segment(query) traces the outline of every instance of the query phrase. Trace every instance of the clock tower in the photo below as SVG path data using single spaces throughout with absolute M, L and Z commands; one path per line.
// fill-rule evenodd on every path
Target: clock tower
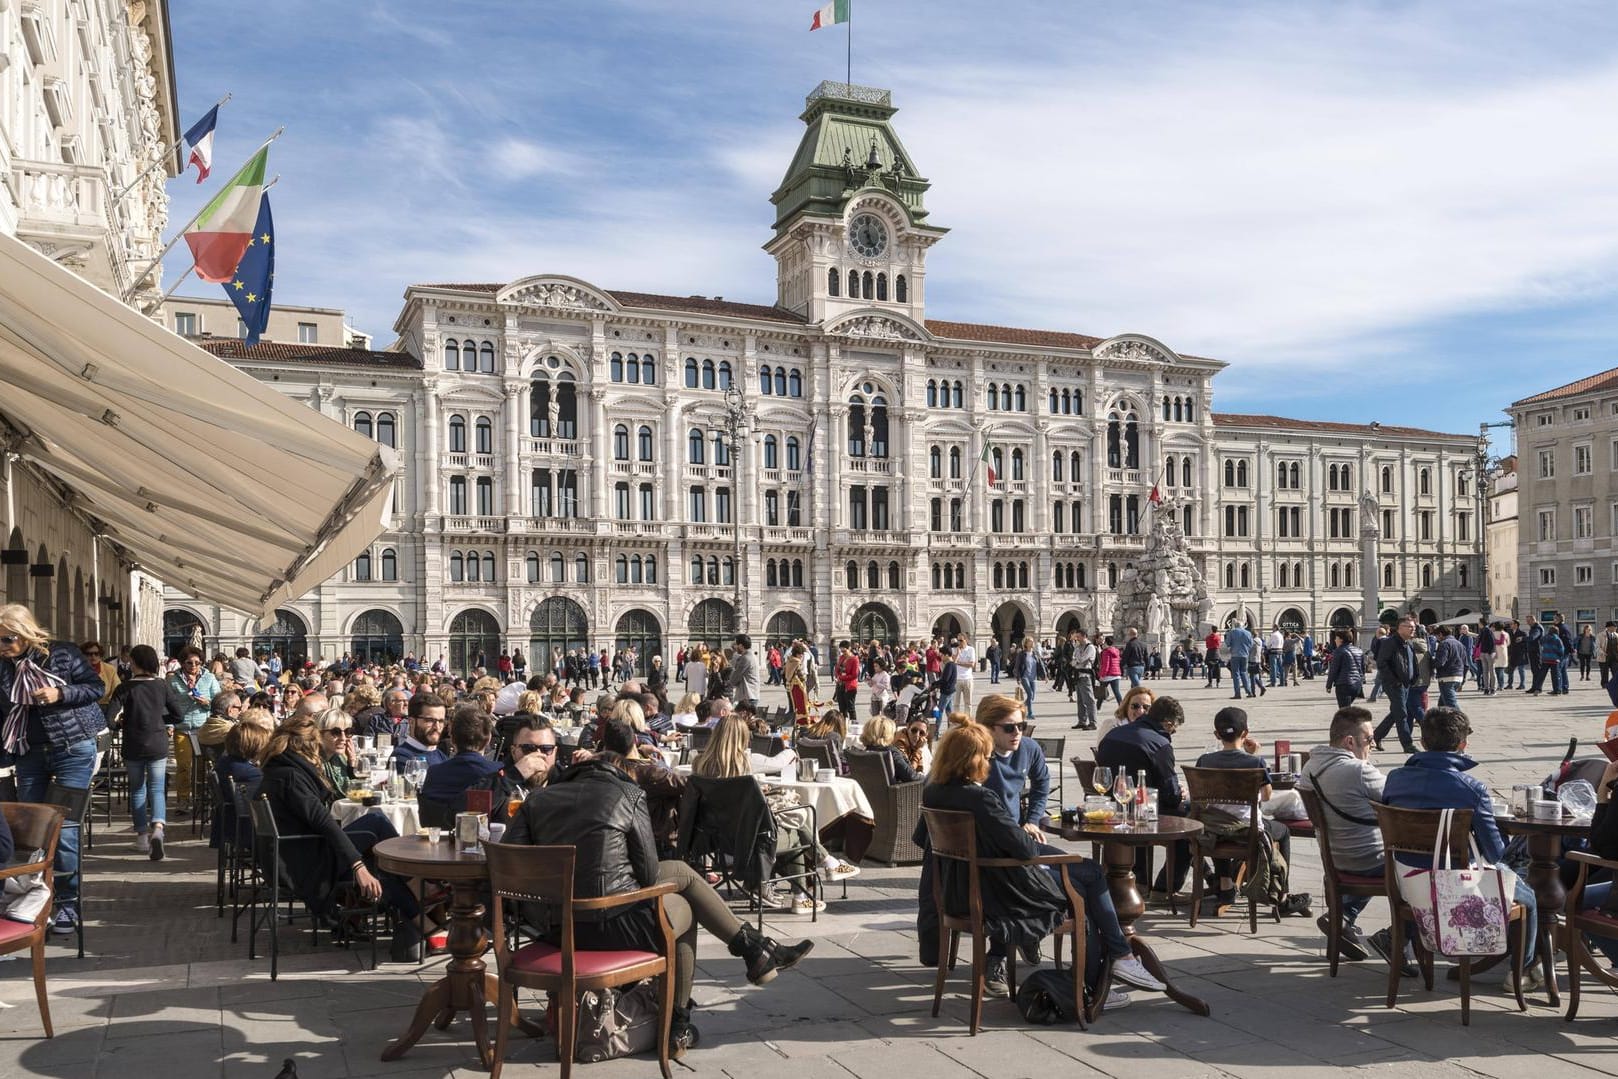
M 889 122 L 895 112 L 889 91 L 828 81 L 820 84 L 806 99 L 805 133 L 781 184 L 770 198 L 776 209 L 773 239 L 764 246 L 778 265 L 778 304 L 818 324 L 860 309 L 892 310 L 920 322 L 924 317 L 925 251 L 948 230 L 928 225 L 924 196 L 930 183 L 920 176 Z

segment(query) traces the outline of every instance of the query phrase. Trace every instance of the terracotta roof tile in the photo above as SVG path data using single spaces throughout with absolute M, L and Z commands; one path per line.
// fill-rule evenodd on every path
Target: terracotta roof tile
M 1513 407 L 1563 399 L 1589 392 L 1608 390 L 1618 386 L 1618 368 L 1614 368 L 1519 400 L 1513 403 Z
M 418 359 L 407 352 L 390 352 L 326 345 L 263 341 L 249 348 L 239 338 L 191 337 L 191 341 L 219 358 L 374 367 L 414 370 L 422 369 Z
M 1407 426 L 1358 424 L 1290 418 L 1268 415 L 1213 412 L 1213 420 L 1216 427 L 1252 427 L 1279 430 L 1372 436 L 1404 436 L 1471 439 L 1475 436 L 1441 432 Z
M 1047 346 L 1077 349 L 1090 349 L 1103 342 L 1105 338 L 1065 332 L 1007 327 L 992 325 L 928 319 L 925 324 L 929 331 L 939 338 L 1025 345 Z
M 801 316 L 778 307 L 742 303 L 698 296 L 681 297 L 633 292 L 609 291 L 609 295 L 626 307 L 678 311 L 802 324 L 804 320 Z
M 454 291 L 481 292 L 496 293 L 506 286 L 500 283 L 429 283 L 427 284 L 419 284 L 411 287 Z

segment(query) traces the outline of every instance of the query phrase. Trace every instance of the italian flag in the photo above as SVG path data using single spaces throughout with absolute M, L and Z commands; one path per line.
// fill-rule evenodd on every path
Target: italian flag
M 810 30 L 815 30 L 836 24 L 847 23 L 850 17 L 850 6 L 851 0 L 833 0 L 817 10 L 814 14 Z
M 263 193 L 268 146 L 260 149 L 210 202 L 185 233 L 185 239 L 193 254 L 197 276 L 204 281 L 223 284 L 231 281 L 252 237 Z
M 985 439 L 980 457 L 980 462 L 985 470 L 989 487 L 992 488 L 997 481 L 998 477 L 992 463 L 992 444 L 986 437 Z

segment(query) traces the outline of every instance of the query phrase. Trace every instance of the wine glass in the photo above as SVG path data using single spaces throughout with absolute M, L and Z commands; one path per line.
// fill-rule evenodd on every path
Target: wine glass
M 1092 787 L 1098 795 L 1107 795 L 1111 789 L 1113 781 L 1113 772 L 1110 767 L 1098 766 L 1094 769 L 1092 776 Z
M 1120 768 L 1112 789 L 1113 800 L 1119 805 L 1120 811 L 1127 816 L 1129 807 L 1134 800 L 1134 789 L 1130 781 L 1127 769 Z

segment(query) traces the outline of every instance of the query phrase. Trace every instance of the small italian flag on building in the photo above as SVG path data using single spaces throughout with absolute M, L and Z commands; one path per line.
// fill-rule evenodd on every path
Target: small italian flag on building
M 210 202 L 185 233 L 185 240 L 193 253 L 197 278 L 212 283 L 226 283 L 231 281 L 253 235 L 263 194 L 268 146 L 260 149 Z
M 992 450 L 992 442 L 985 438 L 979 462 L 983 465 L 987 478 L 988 486 L 992 489 L 998 478 L 996 471 L 993 465 Z
M 850 18 L 850 6 L 851 0 L 834 0 L 820 8 L 814 13 L 810 29 L 815 30 L 837 24 L 847 23 Z

